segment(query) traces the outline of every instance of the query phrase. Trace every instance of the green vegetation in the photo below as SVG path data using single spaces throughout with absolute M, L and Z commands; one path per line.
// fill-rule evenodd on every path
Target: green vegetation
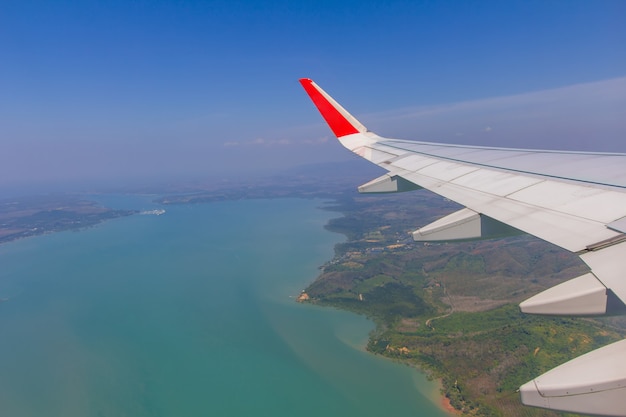
M 443 379 L 446 395 L 455 407 L 476 415 L 553 415 L 544 411 L 521 408 L 516 390 L 519 386 L 546 371 L 572 358 L 619 339 L 621 333 L 595 321 L 564 318 L 535 317 L 521 314 L 515 305 L 508 304 L 502 307 L 488 311 L 469 313 L 458 313 L 430 322 L 430 326 L 423 325 L 410 328 L 394 326 L 376 334 L 369 341 L 368 350 L 415 364 L 432 372 L 433 376 Z
M 434 378 L 441 379 L 444 392 L 453 406 L 467 415 L 484 416 L 552 416 L 567 415 L 522 406 L 516 391 L 519 386 L 546 371 L 577 356 L 622 338 L 625 332 L 613 321 L 605 320 L 539 317 L 520 314 L 517 305 L 520 301 L 546 288 L 583 273 L 586 269 L 576 256 L 534 238 L 525 236 L 489 241 L 430 245 L 416 244 L 409 239 L 408 232 L 438 217 L 437 213 L 455 210 L 450 202 L 419 192 L 396 196 L 343 198 L 333 209 L 344 213 L 344 217 L 333 220 L 327 228 L 346 234 L 349 240 L 336 246 L 336 257 L 323 267 L 323 273 L 305 290 L 311 302 L 338 307 L 368 316 L 378 324 L 367 345 L 369 351 L 425 369 Z

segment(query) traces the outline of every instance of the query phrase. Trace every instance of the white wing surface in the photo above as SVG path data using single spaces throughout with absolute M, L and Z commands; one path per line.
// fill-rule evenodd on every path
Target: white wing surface
M 362 192 L 396 192 L 424 188 L 463 205 L 464 209 L 443 218 L 414 232 L 414 240 L 448 240 L 482 238 L 507 234 L 513 231 L 528 233 L 578 254 L 590 269 L 589 273 L 543 292 L 520 304 L 522 311 L 537 314 L 595 315 L 620 312 L 626 309 L 626 154 L 569 152 L 496 148 L 454 145 L 383 138 L 369 131 L 315 83 L 309 79 L 300 79 L 301 84 L 341 143 L 354 153 L 384 168 L 388 173 L 358 188 Z M 626 341 L 621 341 L 585 355 L 556 368 L 521 387 L 522 400 L 525 404 L 558 410 L 609 416 L 626 416 Z

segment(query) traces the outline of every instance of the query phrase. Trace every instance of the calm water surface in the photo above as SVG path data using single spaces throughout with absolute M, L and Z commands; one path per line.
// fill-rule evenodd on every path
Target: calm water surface
M 275 200 L 250 200 L 199 205 L 168 206 L 163 216 L 139 215 L 113 220 L 88 230 L 53 234 L 21 240 L 0 246 L 0 297 L 9 299 L 0 305 L 0 416 L 66 417 L 105 416 L 357 416 L 446 416 L 437 405 L 436 387 L 414 370 L 362 351 L 372 324 L 360 316 L 331 309 L 296 304 L 293 297 L 318 275 L 317 267 L 332 257 L 333 245 L 343 237 L 324 230 L 323 225 L 335 214 L 317 209 L 321 201 L 279 199 Z M 120 208 L 155 209 L 149 197 L 106 197 L 107 204 Z

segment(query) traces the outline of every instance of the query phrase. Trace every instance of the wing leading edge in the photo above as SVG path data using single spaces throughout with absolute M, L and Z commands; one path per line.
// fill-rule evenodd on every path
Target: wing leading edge
M 463 205 L 464 209 L 443 218 L 414 232 L 414 239 L 420 241 L 472 239 L 500 236 L 516 232 L 528 233 L 575 253 L 589 266 L 590 272 L 539 294 L 520 304 L 522 311 L 535 314 L 596 315 L 626 311 L 626 154 L 548 151 L 453 145 L 383 138 L 371 132 L 310 79 L 300 79 L 301 83 L 339 141 L 352 152 L 384 168 L 388 173 L 359 187 L 359 192 L 397 192 L 424 188 Z M 522 400 L 525 404 L 557 410 L 608 416 L 626 416 L 626 341 L 621 341 L 577 358 L 548 372 L 521 387 Z

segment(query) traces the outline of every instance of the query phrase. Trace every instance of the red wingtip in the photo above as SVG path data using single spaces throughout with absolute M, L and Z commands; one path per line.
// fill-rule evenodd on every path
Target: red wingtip
M 359 130 L 354 126 L 351 123 L 328 99 L 322 92 L 320 88 L 310 79 L 306 78 L 299 79 L 299 81 L 337 138 L 355 133 L 359 133 Z

